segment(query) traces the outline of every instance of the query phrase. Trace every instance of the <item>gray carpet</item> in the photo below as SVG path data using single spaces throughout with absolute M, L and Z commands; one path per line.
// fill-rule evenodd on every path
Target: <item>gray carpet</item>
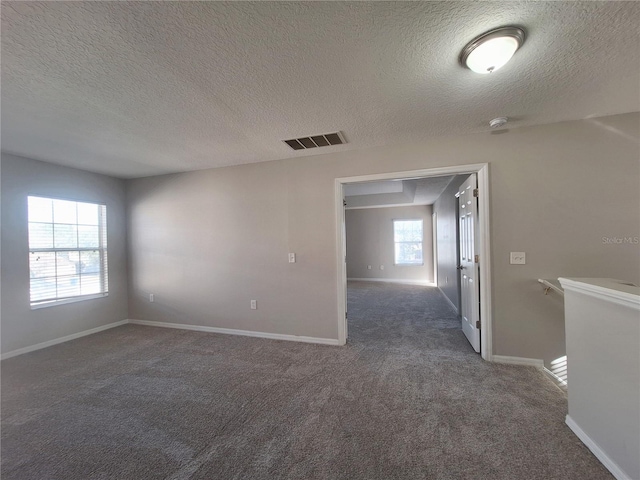
M 349 346 L 335 347 L 128 325 L 3 361 L 2 366 L 2 479 L 195 479 L 613 479 L 565 425 L 566 397 L 536 369 L 484 363 L 472 350 L 459 329 L 460 323 L 438 291 L 432 288 L 355 282 L 349 286 Z

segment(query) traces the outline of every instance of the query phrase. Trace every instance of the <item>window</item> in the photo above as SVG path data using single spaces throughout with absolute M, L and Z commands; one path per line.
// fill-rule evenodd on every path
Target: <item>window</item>
M 30 274 L 30 302 L 32 308 L 57 303 L 74 301 L 108 295 L 106 215 L 106 205 L 30 196 L 28 201 L 29 256 Z
M 394 231 L 395 261 L 395 265 L 423 265 L 423 220 L 393 220 Z

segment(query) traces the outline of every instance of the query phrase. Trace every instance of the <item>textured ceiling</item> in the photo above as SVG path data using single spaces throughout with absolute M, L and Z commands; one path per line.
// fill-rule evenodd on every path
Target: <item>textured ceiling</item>
M 437 136 L 485 131 L 490 118 L 503 115 L 513 118 L 510 128 L 640 110 L 640 4 L 636 2 L 229 2 L 2 2 L 2 150 L 12 153 L 124 177 L 132 177 L 334 152 Z M 508 65 L 492 75 L 476 75 L 457 64 L 458 53 L 467 41 L 486 30 L 506 24 L 523 25 L 529 34 L 523 47 Z M 333 131 L 343 131 L 349 144 L 295 152 L 280 140 Z

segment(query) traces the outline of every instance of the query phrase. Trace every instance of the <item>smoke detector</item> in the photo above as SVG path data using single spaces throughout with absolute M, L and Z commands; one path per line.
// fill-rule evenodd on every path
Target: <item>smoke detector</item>
M 489 122 L 490 128 L 494 129 L 502 127 L 507 124 L 509 118 L 505 117 L 498 117 L 493 119 Z

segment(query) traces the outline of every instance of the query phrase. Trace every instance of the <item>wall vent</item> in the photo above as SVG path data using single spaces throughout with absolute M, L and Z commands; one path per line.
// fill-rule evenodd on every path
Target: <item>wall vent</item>
M 338 145 L 346 143 L 341 132 L 337 132 L 333 133 L 329 133 L 287 140 L 283 141 L 294 150 L 299 150 L 308 149 L 333 145 Z

